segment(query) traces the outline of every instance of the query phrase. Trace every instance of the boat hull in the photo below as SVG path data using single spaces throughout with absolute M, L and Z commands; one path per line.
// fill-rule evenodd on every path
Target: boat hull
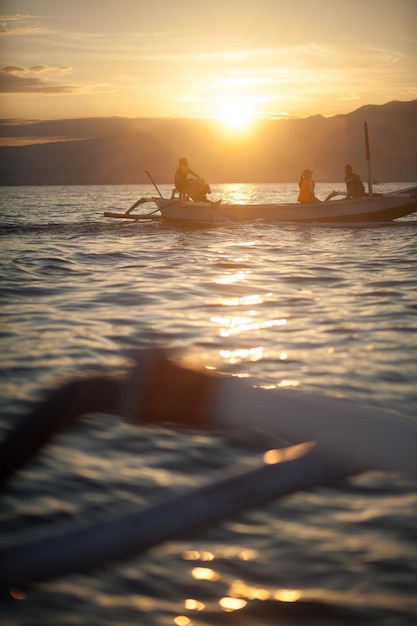
M 406 193 L 389 194 L 354 200 L 340 200 L 303 204 L 299 203 L 277 204 L 236 204 L 202 203 L 161 198 L 153 198 L 164 219 L 204 223 L 222 223 L 226 222 L 262 220 L 280 222 L 364 222 L 390 221 L 417 212 L 417 190 Z

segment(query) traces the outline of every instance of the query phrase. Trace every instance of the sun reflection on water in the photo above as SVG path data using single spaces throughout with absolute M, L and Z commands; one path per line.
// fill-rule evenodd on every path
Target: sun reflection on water
M 248 271 L 239 270 L 239 271 L 227 275 L 220 278 L 215 281 L 216 284 L 227 285 L 235 283 L 239 281 L 243 281 L 248 273 Z
M 219 333 L 221 337 L 227 337 L 250 331 L 255 331 L 274 327 L 285 326 L 287 322 L 286 319 L 276 319 L 263 321 L 254 319 L 257 314 L 257 311 L 249 311 L 246 317 L 240 316 L 234 316 L 212 317 L 210 321 L 216 324 L 220 327 Z
M 225 595 L 221 596 L 217 601 L 220 608 L 227 613 L 241 610 L 248 606 L 252 601 L 270 602 L 272 601 L 290 603 L 297 602 L 302 596 L 302 591 L 295 589 L 277 589 L 251 585 L 241 579 L 235 579 L 228 584 Z M 235 547 L 225 549 L 216 555 L 209 551 L 189 550 L 183 551 L 183 558 L 190 561 L 203 560 L 209 561 L 219 557 L 223 559 L 232 558 L 239 558 L 243 560 L 257 559 L 260 555 L 252 549 L 242 549 L 237 551 Z M 313 443 L 308 443 L 293 447 L 290 451 L 279 449 L 272 449 L 266 452 L 264 456 L 265 463 L 274 463 L 303 454 Z M 195 580 L 212 582 L 220 580 L 220 574 L 211 568 L 201 566 L 192 568 L 191 575 Z M 206 602 L 193 597 L 184 598 L 184 610 L 191 612 L 205 612 L 209 607 Z M 189 626 L 194 623 L 193 619 L 184 615 L 178 615 L 174 620 L 175 626 Z
M 201 611 L 205 609 L 205 604 L 202 602 L 195 599 L 189 598 L 184 601 L 184 605 L 185 609 L 190 610 Z
M 208 551 L 187 550 L 183 552 L 183 556 L 182 554 L 184 560 L 195 560 L 210 561 L 214 559 L 214 554 Z
M 296 387 L 300 385 L 300 380 L 296 379 L 292 379 L 288 380 L 289 379 L 283 379 L 285 380 L 281 380 L 278 385 L 279 388 L 292 387 Z
M 193 577 L 197 580 L 205 580 L 214 581 L 219 580 L 220 576 L 218 572 L 214 571 L 213 569 L 200 567 L 194 567 L 191 573 Z
M 222 358 L 230 363 L 237 363 L 244 360 L 255 362 L 263 359 L 264 355 L 264 351 L 262 347 L 258 347 L 254 348 L 248 349 L 222 350 L 219 353 Z
M 300 590 L 290 589 L 283 589 L 277 590 L 274 594 L 274 599 L 283 602 L 296 602 L 300 599 L 302 594 Z
M 255 599 L 264 601 L 269 599 L 272 594 L 269 590 L 263 588 L 253 587 L 241 580 L 234 580 L 228 591 L 230 596 L 245 598 L 248 600 L 252 600 Z
M 241 609 L 247 605 L 247 601 L 241 598 L 228 597 L 224 597 L 219 600 L 219 604 L 223 609 L 224 611 L 229 612 Z
M 222 300 L 221 304 L 224 306 L 228 306 L 247 305 L 261 304 L 264 302 L 264 298 L 257 294 L 254 294 L 241 297 L 235 297 Z

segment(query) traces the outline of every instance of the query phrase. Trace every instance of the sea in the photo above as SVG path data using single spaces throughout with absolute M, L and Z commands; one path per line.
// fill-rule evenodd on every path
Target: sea
M 242 378 L 256 388 L 283 388 L 329 396 L 417 420 L 417 213 L 388 224 L 274 224 L 261 221 L 217 226 L 189 226 L 161 221 L 153 204 L 143 204 L 134 210 L 150 218 L 135 222 L 105 218 L 104 212 L 126 212 L 139 198 L 157 195 L 151 184 L 118 186 L 54 186 L 4 187 L 0 189 L 1 302 L 0 353 L 1 365 L 0 434 L 1 438 L 50 391 L 75 377 L 97 374 L 127 375 L 138 353 L 158 346 L 223 376 Z M 3 626 L 245 626 L 318 625 L 409 626 L 417 624 L 417 481 L 407 474 L 374 471 L 289 495 L 179 535 L 147 551 L 111 562 L 106 559 L 94 569 L 20 587 L 1 589 L 0 622 Z M 266 450 L 286 445 L 254 415 L 253 430 L 208 430 L 130 424 L 121 416 L 104 413 L 83 416 L 25 464 L 3 488 L 0 497 L 0 546 L 7 546 L 40 530 L 53 533 L 62 523 L 76 526 L 104 520 L 130 506 L 139 511 L 228 475 L 232 466 L 262 456 Z M 296 184 L 211 184 L 211 200 L 261 202 L 296 201 Z M 317 195 L 323 199 L 333 190 L 343 190 L 344 184 L 317 183 Z M 374 191 L 391 191 L 414 183 L 374 185 Z M 158 184 L 158 191 L 169 197 L 172 186 Z

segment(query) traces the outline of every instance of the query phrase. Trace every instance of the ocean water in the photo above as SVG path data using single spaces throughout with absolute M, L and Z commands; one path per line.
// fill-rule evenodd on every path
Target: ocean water
M 158 217 L 134 223 L 103 218 L 103 211 L 127 210 L 139 197 L 155 195 L 152 185 L 135 186 L 11 187 L 0 189 L 1 346 L 0 435 L 50 389 L 73 377 L 95 373 L 126 374 L 137 351 L 157 345 L 185 355 L 223 375 L 244 377 L 260 388 L 289 387 L 345 399 L 417 419 L 417 214 L 388 224 L 334 225 L 277 225 L 261 222 L 210 227 L 188 227 L 163 223 Z M 372 472 L 329 486 L 301 492 L 239 514 L 119 562 L 104 562 L 101 568 L 17 589 L 0 591 L 0 622 L 8 625 L 79 624 L 184 626 L 318 624 L 411 625 L 417 622 L 417 481 L 405 475 Z M 0 543 L 7 546 L 18 534 L 53 528 L 62 521 L 74 523 L 103 519 L 126 506 L 144 508 L 228 473 L 228 467 L 282 444 L 255 424 L 253 432 L 214 432 L 131 425 L 119 418 L 103 414 L 86 416 L 36 456 L 2 489 L 0 512 Z M 234 185 L 212 185 L 212 199 L 264 202 L 296 199 L 295 185 Z M 317 194 L 322 198 L 338 186 L 320 183 Z M 400 185 L 378 185 L 374 191 L 391 191 Z M 143 215 L 155 209 L 153 205 L 141 205 Z M 161 193 L 170 194 L 171 186 L 160 185 Z

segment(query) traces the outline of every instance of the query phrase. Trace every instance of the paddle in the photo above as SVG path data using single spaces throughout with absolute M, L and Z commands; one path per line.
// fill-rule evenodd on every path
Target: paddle
M 151 181 L 158 193 L 161 198 L 163 197 L 160 191 L 152 177 L 149 171 L 145 170 L 145 171 L 150 179 Z

